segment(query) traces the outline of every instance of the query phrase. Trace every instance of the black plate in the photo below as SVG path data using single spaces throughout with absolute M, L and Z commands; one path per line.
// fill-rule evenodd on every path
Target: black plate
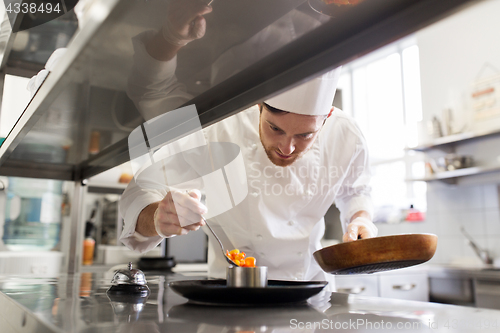
M 175 292 L 195 303 L 214 305 L 240 305 L 244 306 L 261 305 L 269 305 L 288 304 L 305 302 L 309 298 L 317 294 L 326 286 L 328 282 L 322 281 L 290 281 L 268 280 L 268 287 L 256 288 L 238 288 L 226 286 L 226 280 L 197 280 L 175 281 L 168 284 Z

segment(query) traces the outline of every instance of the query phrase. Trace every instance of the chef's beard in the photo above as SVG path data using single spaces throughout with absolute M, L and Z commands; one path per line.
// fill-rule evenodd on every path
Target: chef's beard
M 274 165 L 282 167 L 286 167 L 291 165 L 297 160 L 301 158 L 312 146 L 305 150 L 298 153 L 292 153 L 292 157 L 288 159 L 280 159 L 280 158 L 273 155 L 274 150 L 275 151 L 279 151 L 280 150 L 276 147 L 267 147 L 263 141 L 262 138 L 260 119 L 259 120 L 259 138 L 268 158 Z

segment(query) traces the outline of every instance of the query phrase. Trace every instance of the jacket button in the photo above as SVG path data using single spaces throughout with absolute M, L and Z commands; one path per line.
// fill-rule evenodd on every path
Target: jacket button
M 257 147 L 257 143 L 256 145 L 255 143 L 251 145 L 251 149 L 254 150 L 256 150 L 258 146 Z
M 290 226 L 292 226 L 296 223 L 293 221 L 289 221 L 288 224 Z
M 263 236 L 262 235 L 258 235 L 256 236 L 258 240 L 262 240 L 263 238 Z
M 297 254 L 300 258 L 301 256 L 302 258 L 303 254 L 302 252 L 298 252 Z
M 258 192 L 253 192 L 250 194 L 254 197 L 257 197 L 258 196 Z

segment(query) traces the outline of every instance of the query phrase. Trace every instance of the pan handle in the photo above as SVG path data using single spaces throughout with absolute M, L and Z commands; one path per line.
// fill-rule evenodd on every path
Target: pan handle
M 344 293 L 355 294 L 359 294 L 363 292 L 367 288 L 363 287 L 355 287 L 351 288 L 341 288 L 337 289 L 337 292 Z
M 413 290 L 416 286 L 416 284 L 406 284 L 402 285 L 394 285 L 391 287 L 395 290 L 408 291 Z

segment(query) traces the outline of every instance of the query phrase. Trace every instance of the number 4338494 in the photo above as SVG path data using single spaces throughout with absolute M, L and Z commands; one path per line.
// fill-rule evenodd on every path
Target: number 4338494
M 60 3 L 53 4 L 49 2 L 43 3 L 38 4 L 33 2 L 31 3 L 10 3 L 6 8 L 6 13 L 11 13 L 20 14 L 18 13 L 29 14 L 27 13 L 36 14 L 45 13 L 49 14 L 54 12 L 59 13 L 61 12 Z

